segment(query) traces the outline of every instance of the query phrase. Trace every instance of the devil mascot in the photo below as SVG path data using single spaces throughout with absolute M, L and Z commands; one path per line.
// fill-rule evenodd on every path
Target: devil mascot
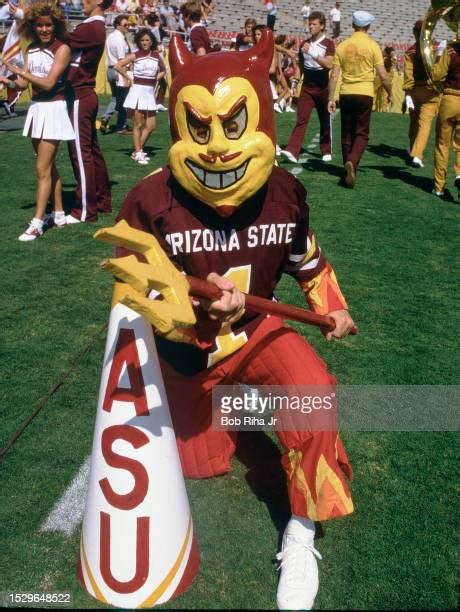
M 157 346 L 183 471 L 188 478 L 204 478 L 228 472 L 238 433 L 212 428 L 212 390 L 215 385 L 330 385 L 336 383 L 310 345 L 279 318 L 245 311 L 244 292 L 270 299 L 283 271 L 296 278 L 312 311 L 332 316 L 337 327 L 326 338 L 346 336 L 354 326 L 332 269 L 309 228 L 305 189 L 294 176 L 274 165 L 276 140 L 272 100 L 268 75 L 274 47 L 271 31 L 265 29 L 259 44 L 241 53 L 216 53 L 198 57 L 191 54 L 178 36 L 171 40 L 169 55 L 172 77 L 169 111 L 172 140 L 168 165 L 147 176 L 130 191 L 118 217 L 132 227 L 153 234 L 176 267 L 187 274 L 214 282 L 222 291 L 220 299 L 193 303 L 197 322 L 194 327 L 157 336 Z M 276 603 L 280 609 L 311 609 L 318 589 L 317 551 L 314 546 L 315 523 L 352 513 L 353 505 L 345 478 L 351 479 L 351 467 L 336 431 L 276 431 L 284 451 L 282 457 L 292 514 L 286 528 L 277 558 L 282 562 Z M 124 257 L 134 252 L 120 246 L 116 254 Z

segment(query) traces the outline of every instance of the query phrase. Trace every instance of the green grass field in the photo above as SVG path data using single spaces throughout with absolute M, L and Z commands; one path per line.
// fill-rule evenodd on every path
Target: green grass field
M 96 229 L 112 223 L 127 191 L 148 172 L 165 163 L 169 141 L 167 116 L 160 113 L 157 130 L 151 139 L 152 162 L 145 168 L 130 161 L 131 139 L 113 134 L 101 138 L 113 184 L 114 213 L 93 224 L 54 229 L 32 244 L 16 241 L 32 216 L 34 203 L 34 159 L 30 143 L 18 130 L 0 131 L 2 215 L 1 259 L 3 272 L 1 422 L 0 444 L 3 448 L 40 401 L 76 361 L 76 367 L 2 459 L 0 487 L 0 592 L 71 592 L 73 608 L 104 607 L 84 593 L 76 577 L 80 530 L 68 536 L 38 530 L 90 452 L 105 338 L 97 333 L 107 321 L 113 280 L 99 269 L 99 262 L 113 251 L 90 238 Z M 296 324 L 344 385 L 454 385 L 459 383 L 458 334 L 458 221 L 460 206 L 452 201 L 440 201 L 431 195 L 433 142 L 429 146 L 424 170 L 407 167 L 403 155 L 407 144 L 407 116 L 377 114 L 373 117 L 371 143 L 360 167 L 356 189 L 350 191 L 337 185 L 341 170 L 338 146 L 331 164 L 322 165 L 317 147 L 311 149 L 298 177 L 308 188 L 312 224 L 324 251 L 334 266 L 360 333 L 339 343 L 326 343 L 317 330 Z M 343 437 L 354 469 L 353 494 L 356 512 L 351 517 L 324 524 L 317 546 L 323 556 L 320 566 L 320 590 L 315 606 L 320 609 L 450 609 L 458 607 L 459 435 L 453 432 L 344 432 Z M 243 434 L 231 474 L 214 480 L 186 482 L 202 559 L 200 574 L 185 595 L 163 607 L 173 609 L 274 609 L 277 577 L 273 561 L 287 514 L 287 501 L 278 463 L 279 451 L 271 438 L 261 433 Z M 75 184 L 64 145 L 58 155 L 66 199 L 70 203 Z M 302 297 L 288 278 L 281 283 L 278 294 L 285 301 L 302 305 Z M 284 146 L 296 116 L 277 116 L 280 144 Z M 319 129 L 314 116 L 304 145 L 309 145 Z M 339 118 L 334 125 L 334 142 L 339 143 Z M 77 357 L 89 344 L 91 348 L 82 358 Z M 449 186 L 454 177 L 449 168 Z

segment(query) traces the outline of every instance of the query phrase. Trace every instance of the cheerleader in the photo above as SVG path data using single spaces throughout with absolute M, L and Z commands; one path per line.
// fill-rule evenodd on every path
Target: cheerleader
M 45 212 L 50 197 L 54 209 L 46 223 L 50 225 L 62 226 L 66 224 L 62 203 L 62 183 L 55 164 L 56 155 L 61 140 L 74 140 L 74 134 L 64 99 L 65 73 L 70 62 L 71 54 L 69 46 L 63 42 L 66 30 L 64 17 L 55 4 L 41 0 L 30 7 L 18 29 L 19 33 L 32 41 L 27 50 L 24 67 L 20 68 L 7 62 L 3 62 L 10 72 L 19 75 L 16 83 L 18 88 L 25 90 L 30 82 L 32 86 L 32 101 L 27 114 L 23 135 L 31 138 L 36 155 L 36 178 L 37 178 L 35 215 L 25 232 L 19 236 L 19 240 L 25 242 L 34 240 L 43 234 Z
M 156 126 L 156 113 L 157 107 L 154 90 L 156 83 L 166 74 L 166 65 L 157 50 L 157 41 L 151 30 L 144 28 L 136 33 L 134 40 L 139 50 L 129 54 L 115 65 L 115 69 L 130 83 L 131 87 L 124 103 L 125 107 L 133 112 L 133 135 L 134 151 L 131 158 L 139 164 L 144 165 L 148 163 L 149 159 L 142 149 Z M 131 62 L 133 66 L 133 80 L 129 78 L 126 68 Z

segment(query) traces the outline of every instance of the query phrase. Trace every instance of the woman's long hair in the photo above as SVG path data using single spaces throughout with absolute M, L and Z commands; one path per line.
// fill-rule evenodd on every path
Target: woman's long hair
M 64 40 L 66 33 L 66 23 L 62 12 L 55 2 L 54 3 L 47 0 L 39 0 L 39 1 L 30 6 L 18 28 L 19 34 L 30 40 L 38 41 L 34 26 L 35 21 L 40 17 L 49 16 L 52 20 L 54 24 L 54 37 L 60 40 Z

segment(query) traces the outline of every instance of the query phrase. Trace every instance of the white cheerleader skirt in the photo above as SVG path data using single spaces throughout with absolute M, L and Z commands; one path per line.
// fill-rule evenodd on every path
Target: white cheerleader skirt
M 130 89 L 126 98 L 123 106 L 128 109 L 135 109 L 143 111 L 156 111 L 157 108 L 153 86 L 133 84 Z
M 39 139 L 66 141 L 75 139 L 74 131 L 68 114 L 66 102 L 63 100 L 54 100 L 56 101 L 34 102 L 29 107 L 23 131 L 23 136 Z

